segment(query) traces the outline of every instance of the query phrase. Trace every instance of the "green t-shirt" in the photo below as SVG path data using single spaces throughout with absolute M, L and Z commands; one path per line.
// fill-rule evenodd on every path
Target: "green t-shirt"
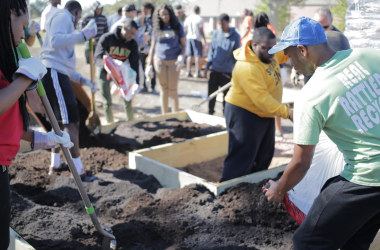
M 327 135 L 338 147 L 343 154 L 346 164 L 340 176 L 356 184 L 370 186 L 380 186 L 380 51 L 372 49 L 357 49 L 337 52 L 332 58 L 318 68 L 313 76 L 304 88 L 295 103 L 294 116 L 294 133 L 295 143 L 302 145 L 317 145 L 320 131 L 324 130 Z

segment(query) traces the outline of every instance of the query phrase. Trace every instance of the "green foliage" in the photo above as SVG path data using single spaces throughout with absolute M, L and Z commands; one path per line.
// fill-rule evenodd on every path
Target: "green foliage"
M 303 6 L 306 0 L 262 0 L 260 4 L 256 5 L 254 12 L 256 14 L 260 12 L 264 12 L 267 13 L 270 18 L 272 23 L 276 26 L 277 32 L 283 30 L 289 22 L 290 18 L 290 6 Z M 277 20 L 273 20 L 274 18 L 271 19 L 271 14 L 277 16 Z
M 343 32 L 345 29 L 345 18 L 347 7 L 347 0 L 337 0 L 337 4 L 334 6 L 330 8 L 333 15 L 333 23 L 337 28 Z
M 40 17 L 42 12 L 48 4 L 48 1 L 42 0 L 36 0 L 35 2 L 28 4 L 28 6 L 30 13 L 30 18 L 32 19 Z

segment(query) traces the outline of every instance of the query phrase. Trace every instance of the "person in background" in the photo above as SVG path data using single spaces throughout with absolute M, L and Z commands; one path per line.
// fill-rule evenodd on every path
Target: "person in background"
M 97 28 L 97 32 L 94 38 L 93 39 L 93 44 L 94 48 L 96 46 L 99 39 L 102 35 L 108 32 L 108 26 L 106 16 L 102 15 L 103 9 L 103 7 L 99 1 L 95 1 L 92 6 L 92 13 L 90 13 L 84 17 L 81 27 L 83 28 L 88 24 L 90 20 L 94 19 L 96 23 Z M 85 53 L 86 61 L 89 65 L 89 43 L 90 42 L 86 41 Z
M 103 104 L 104 112 L 106 117 L 107 123 L 113 123 L 112 100 L 110 88 L 111 79 L 107 79 L 107 73 L 104 68 L 103 57 L 106 55 L 121 61 L 128 61 L 131 68 L 137 73 L 139 69 L 139 59 L 138 46 L 136 42 L 133 38 L 137 33 L 138 27 L 136 23 L 130 18 L 125 18 L 114 31 L 104 34 L 100 39 L 94 55 L 96 61 L 96 65 L 99 69 L 100 88 L 103 99 Z M 122 100 L 126 114 L 127 121 L 132 121 L 134 118 L 133 113 L 132 100 L 130 101 Z M 139 82 L 139 73 L 136 77 L 136 82 Z
M 172 111 L 176 112 L 179 110 L 178 87 L 179 73 L 184 64 L 185 40 L 185 34 L 182 26 L 178 21 L 171 6 L 170 5 L 162 4 L 154 11 L 153 18 L 153 36 L 150 50 L 146 65 L 146 73 L 152 70 L 153 62 L 156 73 L 156 77 L 161 87 L 160 97 L 161 101 L 161 110 L 163 114 L 168 112 L 169 97 L 173 102 Z
M 186 18 L 186 15 L 182 7 L 183 6 L 179 4 L 175 6 L 175 15 L 177 16 L 178 20 L 181 24 L 181 25 L 185 25 L 184 24 Z
M 314 17 L 313 19 L 320 23 L 325 30 L 329 30 L 338 31 L 340 32 L 340 30 L 335 27 L 332 23 L 333 23 L 333 19 L 332 14 L 329 8 L 325 7 L 322 7 L 317 9 L 314 15 Z
M 154 5 L 149 2 L 143 3 L 142 12 L 142 16 L 137 19 L 137 23 L 139 27 L 139 31 L 138 34 L 143 37 L 142 42 L 139 46 L 139 51 L 141 63 L 144 73 L 145 71 L 146 60 L 148 56 L 151 44 L 151 40 L 153 29 L 152 17 L 154 10 Z M 153 69 L 153 76 L 150 80 L 150 87 L 152 92 L 155 92 L 155 88 L 156 82 L 154 72 L 154 67 Z M 143 73 L 144 80 L 143 78 L 143 87 L 141 92 L 148 92 L 147 79 Z
M 271 30 L 276 37 L 277 37 L 277 32 L 276 34 L 275 27 L 271 24 L 270 23 L 269 18 L 265 12 L 261 12 L 255 16 L 253 22 L 253 30 L 258 28 L 261 27 L 266 27 Z M 283 133 L 281 123 L 281 118 L 279 117 L 275 117 L 275 129 L 276 127 L 275 136 L 276 140 L 279 139 L 283 139 Z M 280 70 L 283 75 L 282 67 L 283 67 L 281 63 L 280 66 Z M 281 77 L 283 85 L 285 83 L 284 79 L 285 78 Z
M 230 22 L 230 17 L 224 13 L 219 16 L 219 21 L 220 29 L 216 30 L 213 34 L 211 43 L 208 55 L 207 62 L 204 73 L 204 77 L 207 78 L 207 72 L 211 67 L 210 77 L 208 83 L 208 95 L 212 94 L 213 92 L 217 91 L 218 88 L 223 86 L 231 81 L 231 75 L 236 61 L 233 54 L 233 51 L 241 46 L 240 41 L 240 36 L 234 28 L 229 26 Z M 209 101 L 209 114 L 213 115 L 215 106 L 215 98 Z M 224 97 L 223 98 L 223 113 L 225 104 Z M 224 95 L 227 95 L 228 89 L 224 91 Z
M 58 8 L 57 6 L 61 4 L 61 0 L 50 0 L 50 5 L 49 5 L 42 11 L 41 16 L 40 26 L 41 30 L 45 32 L 46 31 L 45 26 L 46 28 L 46 24 L 51 16 L 58 10 Z
M 184 25 L 184 29 L 186 34 L 186 57 L 187 55 L 186 64 L 186 77 L 192 77 L 191 71 L 192 58 L 193 56 L 195 60 L 195 72 L 194 77 L 201 78 L 202 76 L 200 73 L 202 61 L 201 62 L 203 50 L 202 38 L 206 46 L 206 40 L 204 31 L 203 26 L 203 20 L 200 14 L 200 7 L 195 5 L 194 10 L 194 14 L 193 14 L 186 18 Z
M 294 114 L 294 140 L 295 144 L 293 157 L 278 181 L 269 181 L 270 186 L 265 194 L 268 200 L 279 203 L 283 201 L 285 194 L 301 181 L 309 169 L 321 131 L 325 132 L 328 137 L 334 142 L 342 153 L 345 163 L 343 171 L 338 175 L 327 180 L 318 195 L 304 220 L 293 236 L 294 249 L 369 249 L 372 242 L 379 230 L 380 226 L 380 113 L 378 107 L 379 91 L 379 72 L 380 52 L 371 48 L 337 51 L 329 47 L 324 29 L 318 22 L 309 18 L 301 17 L 292 22 L 285 28 L 280 42 L 268 52 L 272 54 L 284 50 L 291 60 L 296 70 L 305 75 L 310 75 L 314 72 L 312 77 L 302 90 L 295 103 Z
M 43 84 L 53 111 L 61 127 L 67 130 L 75 146 L 70 150 L 76 168 L 81 177 L 82 181 L 93 181 L 95 176 L 91 176 L 86 172 L 81 160 L 79 149 L 79 117 L 77 103 L 71 83 L 71 80 L 90 87 L 92 91 L 96 91 L 96 83 L 92 84 L 90 79 L 84 77 L 76 71 L 75 43 L 87 41 L 96 35 L 96 24 L 92 21 L 80 31 L 75 31 L 76 26 L 81 17 L 82 11 L 81 5 L 76 1 L 68 1 L 63 9 L 57 10 L 46 24 L 46 35 L 40 55 L 41 60 L 47 68 L 48 72 L 42 79 Z M 49 170 L 49 175 L 61 167 L 59 148 L 52 152 L 51 164 Z
M 276 36 L 266 27 L 258 27 L 254 32 L 252 40 L 233 52 L 237 61 L 232 73 L 232 84 L 225 98 L 225 116 L 228 134 L 228 153 L 225 159 L 221 182 L 266 169 L 268 168 L 274 155 L 275 131 L 274 117 L 277 116 L 287 119 L 292 119 L 291 110 L 285 105 L 281 103 L 282 97 L 282 84 L 279 63 L 285 63 L 288 59 L 282 52 L 274 56 L 268 54 L 268 50 L 276 44 Z
M 244 9 L 243 16 L 242 26 L 241 31 L 241 44 L 245 44 L 248 40 L 251 40 L 253 33 L 252 27 L 253 19 L 253 12 L 247 9 Z
M 0 39 L 0 45 L 1 49 L 0 56 L 0 249 L 4 250 L 8 249 L 10 241 L 10 213 L 11 209 L 9 168 L 20 147 L 20 140 L 22 139 L 31 142 L 31 149 L 51 148 L 60 145 L 69 148 L 73 145 L 67 133 L 63 131 L 62 138 L 54 133 L 56 132 L 42 133 L 28 129 L 29 118 L 26 106 L 25 95 L 26 91 L 35 89 L 39 80 L 46 74 L 47 70 L 38 57 L 33 57 L 26 59 L 22 59 L 19 53 L 15 53 L 19 44 L 24 37 L 24 29 L 28 26 L 29 18 L 27 3 L 23 0 L 2 0 L 0 3 L 0 35 L 9 39 Z
M 107 18 L 107 25 L 110 30 L 113 25 L 113 24 L 120 20 L 122 16 L 122 7 L 120 7 L 117 9 L 117 13 L 116 13 L 112 15 Z

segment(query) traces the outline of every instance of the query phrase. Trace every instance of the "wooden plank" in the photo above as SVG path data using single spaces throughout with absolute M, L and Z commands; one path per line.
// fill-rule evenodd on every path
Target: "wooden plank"
M 143 156 L 165 164 L 172 167 L 182 167 L 194 163 L 199 163 L 213 159 L 223 156 L 227 154 L 228 146 L 228 135 L 226 131 L 220 132 L 192 139 L 179 143 L 172 143 L 156 146 L 146 149 L 136 151 L 136 153 L 140 154 Z
M 17 233 L 11 228 L 9 228 L 10 230 L 10 243 L 8 249 L 9 250 L 35 250 L 35 249 Z
M 144 156 L 135 151 L 129 153 L 129 168 L 138 170 L 146 174 L 154 176 L 163 186 L 175 189 L 179 189 L 191 184 L 199 184 L 203 185 L 216 195 L 220 194 L 228 188 L 242 182 L 255 183 L 259 182 L 265 179 L 276 177 L 278 173 L 284 170 L 285 166 L 275 168 L 268 170 L 262 171 L 220 183 L 214 183 L 175 168 L 163 163 Z
M 379 250 L 380 248 L 380 229 L 376 236 L 371 245 L 370 246 L 369 250 Z

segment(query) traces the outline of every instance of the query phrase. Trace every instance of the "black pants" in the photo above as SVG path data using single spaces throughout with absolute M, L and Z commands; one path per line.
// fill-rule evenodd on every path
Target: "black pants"
M 229 137 L 228 154 L 225 160 L 221 182 L 266 169 L 269 167 L 274 154 L 274 139 L 275 131 L 274 118 L 262 118 L 244 109 L 226 102 L 225 107 L 225 118 Z
M 10 192 L 9 179 L 7 167 L 5 172 L 4 170 L 3 172 L 3 167 L 4 166 L 0 165 L 0 250 L 6 250 L 8 247 L 10 239 L 9 231 L 10 221 Z
M 144 72 L 144 76 L 143 87 L 147 89 L 145 74 L 145 66 L 146 60 L 148 56 L 147 54 L 141 53 L 140 54 L 139 53 L 140 57 L 140 58 Z M 152 90 L 154 90 L 156 85 L 156 81 L 155 72 L 154 75 L 152 79 L 151 80 L 151 86 Z M 154 67 L 152 63 L 153 69 L 154 72 Z
M 231 73 L 224 73 L 215 71 L 211 71 L 210 76 L 208 83 L 208 95 L 212 94 L 213 93 L 218 90 L 218 88 L 223 86 L 229 82 L 230 82 L 231 78 Z M 209 100 L 209 114 L 214 114 L 215 110 L 214 111 L 215 106 L 216 98 L 212 98 L 214 99 Z M 225 104 L 224 97 L 223 100 L 223 111 L 224 113 Z M 223 92 L 225 97 L 226 93 L 227 95 L 228 89 Z
M 306 218 L 294 235 L 293 241 L 295 250 L 311 249 L 309 250 L 320 249 L 362 250 L 368 249 L 376 234 L 380 228 L 380 187 L 373 187 L 358 185 L 348 181 L 341 176 L 337 176 L 328 180 L 322 189 L 321 193 L 315 200 Z

